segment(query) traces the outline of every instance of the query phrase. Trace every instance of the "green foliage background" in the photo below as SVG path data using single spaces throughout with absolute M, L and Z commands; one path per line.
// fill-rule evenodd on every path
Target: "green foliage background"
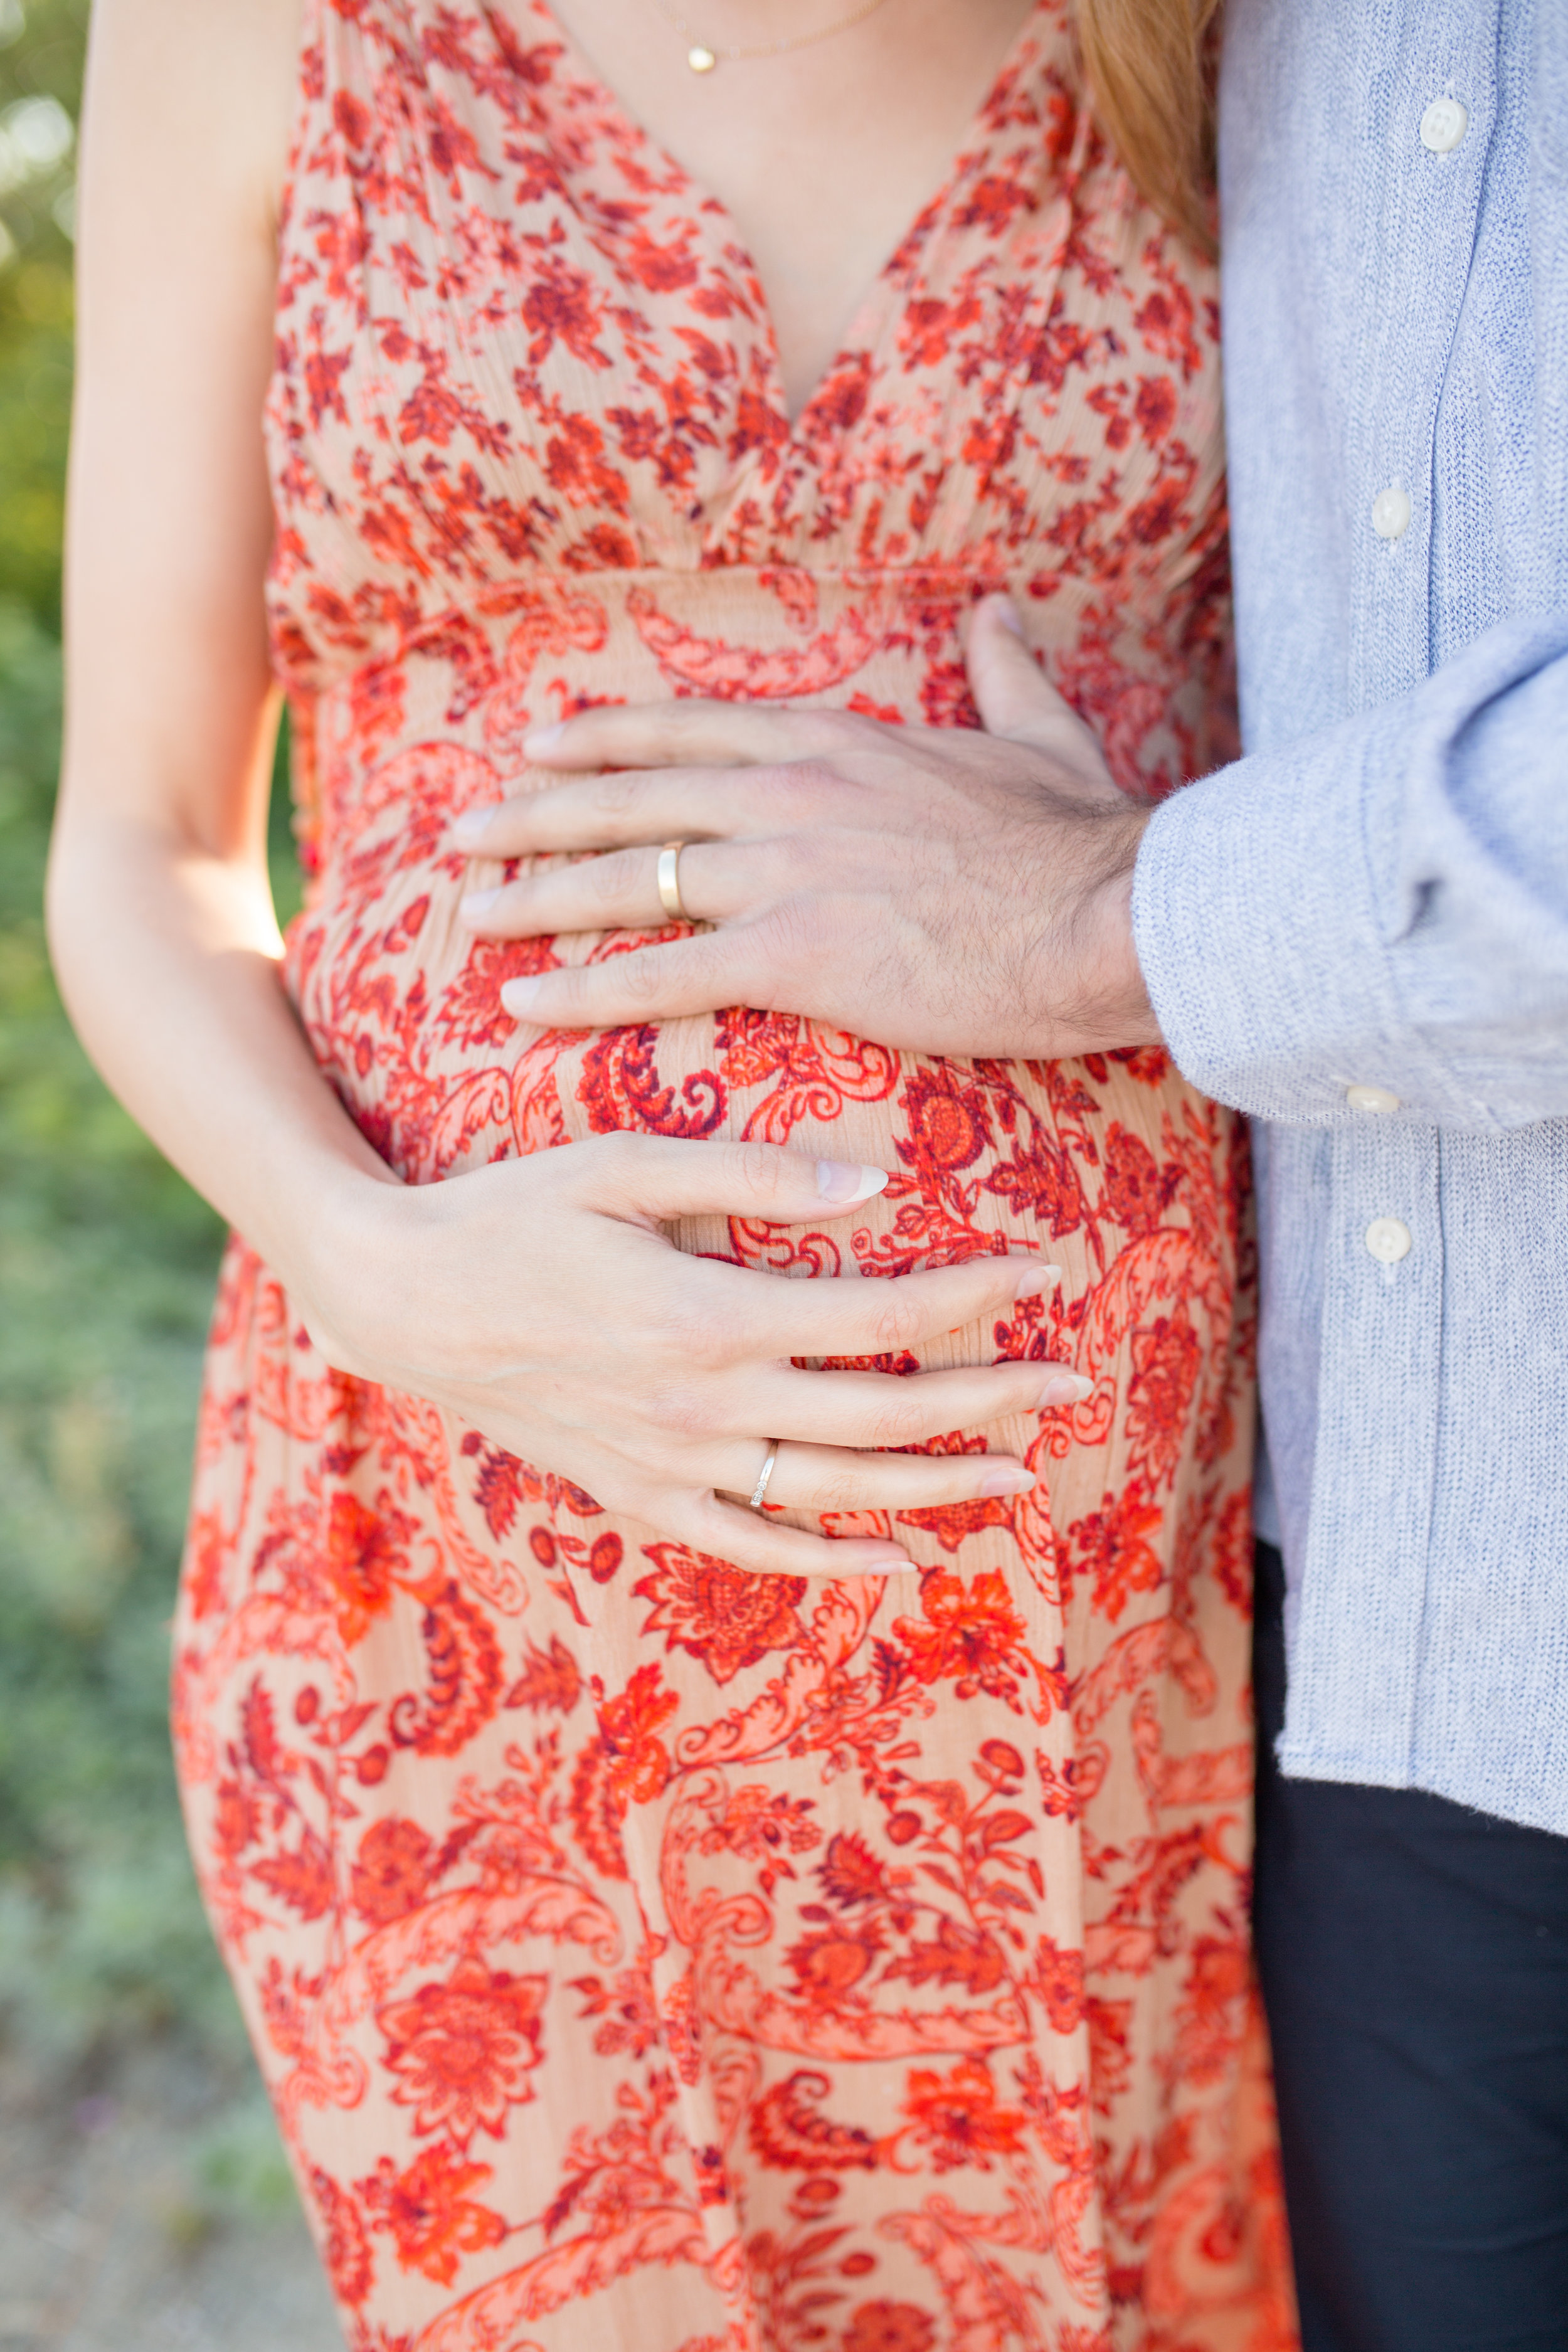
M 75 1042 L 51 982 L 39 905 L 58 749 L 60 534 L 70 379 L 72 151 L 22 173 L 6 125 L 63 130 L 40 98 L 78 114 L 88 0 L 0 0 L 0 2034 L 47 2079 L 78 2083 L 149 2030 L 184 2036 L 237 2097 L 252 2100 L 237 2011 L 203 1920 L 181 1834 L 166 1731 L 168 1637 L 189 1470 L 201 1346 L 221 1236 L 215 1219 L 110 1099 Z M 294 897 L 286 826 L 279 826 L 279 895 Z

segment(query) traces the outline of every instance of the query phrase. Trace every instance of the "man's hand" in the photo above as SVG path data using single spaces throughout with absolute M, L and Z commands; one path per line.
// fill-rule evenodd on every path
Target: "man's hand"
M 664 925 L 655 872 L 660 845 L 680 840 L 679 894 L 689 916 L 715 927 L 579 967 L 507 982 L 501 999 L 521 1020 L 557 1028 L 622 1026 L 740 1005 L 799 1013 L 895 1047 L 972 1056 L 1055 1058 L 1158 1039 L 1131 938 L 1131 874 L 1147 814 L 1113 785 L 1093 737 L 1045 679 L 1022 639 L 1011 604 L 996 595 L 977 608 L 967 649 L 970 678 L 987 732 L 884 725 L 849 713 L 700 701 L 593 710 L 528 739 L 530 761 L 548 769 L 616 771 L 536 790 L 459 820 L 456 835 L 468 854 L 506 859 L 540 852 L 598 850 L 610 853 L 536 873 L 465 900 L 465 920 L 492 938 Z

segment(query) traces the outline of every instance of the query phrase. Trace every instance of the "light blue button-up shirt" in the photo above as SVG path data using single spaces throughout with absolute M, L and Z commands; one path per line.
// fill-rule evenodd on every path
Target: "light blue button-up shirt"
M 1135 880 L 1135 933 L 1157 1013 L 1182 1070 L 1256 1120 L 1263 1276 L 1261 1374 L 1268 1464 L 1259 1522 L 1282 1537 L 1290 1584 L 1285 1769 L 1300 1776 L 1419 1789 L 1568 1834 L 1568 0 L 1229 0 L 1220 110 L 1225 317 L 1244 759 L 1167 803 L 1149 829 Z

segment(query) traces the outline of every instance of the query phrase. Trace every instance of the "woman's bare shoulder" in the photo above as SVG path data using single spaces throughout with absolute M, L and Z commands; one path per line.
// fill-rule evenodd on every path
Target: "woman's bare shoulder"
M 176 153 L 206 189 L 258 197 L 270 213 L 283 184 L 296 106 L 298 62 L 307 0 L 95 0 L 89 50 L 86 125 L 88 141 L 111 149 L 110 164 L 163 176 Z

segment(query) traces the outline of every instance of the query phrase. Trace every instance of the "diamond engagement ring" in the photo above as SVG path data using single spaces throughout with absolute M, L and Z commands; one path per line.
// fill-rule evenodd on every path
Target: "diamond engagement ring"
M 749 1507 L 757 1512 L 762 1512 L 769 1484 L 779 1452 L 780 1441 L 774 1440 L 769 1445 L 754 1488 L 749 1501 Z

